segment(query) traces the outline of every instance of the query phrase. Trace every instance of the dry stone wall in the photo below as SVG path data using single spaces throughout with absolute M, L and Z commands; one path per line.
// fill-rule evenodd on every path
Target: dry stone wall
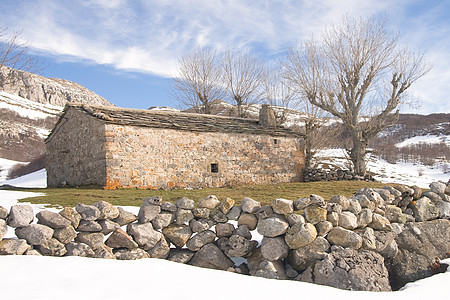
M 278 137 L 273 137 L 266 135 L 253 135 L 234 133 L 180 131 L 169 129 L 148 128 L 107 124 L 106 129 L 107 188 L 119 187 L 170 188 L 187 188 L 214 187 L 243 184 L 256 184 L 278 182 L 288 182 L 300 180 L 303 163 L 303 154 L 298 138 Z
M 270 206 L 262 206 L 260 202 L 250 198 L 243 198 L 240 206 L 236 206 L 233 200 L 229 198 L 220 201 L 214 195 L 196 201 L 186 198 L 179 199 L 176 203 L 165 202 L 159 197 L 144 198 L 137 215 L 103 201 L 88 205 L 79 203 L 75 208 L 64 208 L 59 213 L 43 210 L 35 216 L 30 205 L 15 205 L 8 211 L 0 206 L 0 255 L 21 255 L 79 256 L 125 260 L 148 258 L 159 258 L 192 265 L 275 279 L 288 279 L 309 282 L 351 290 L 386 291 L 399 288 L 407 282 L 419 279 L 446 268 L 434 260 L 450 256 L 450 186 L 440 182 L 432 183 L 430 191 L 423 192 L 418 188 L 401 187 L 397 189 L 389 186 L 381 189 L 360 189 L 353 197 L 335 196 L 327 200 L 317 195 L 295 200 L 275 199 Z M 2 239 L 8 227 L 14 227 L 18 239 Z

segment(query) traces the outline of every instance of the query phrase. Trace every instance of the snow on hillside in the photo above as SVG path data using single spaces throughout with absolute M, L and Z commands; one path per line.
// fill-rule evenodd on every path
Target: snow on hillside
M 7 177 L 9 171 L 14 165 L 19 164 L 25 164 L 17 161 L 0 158 L 0 184 L 1 186 L 1 182 L 5 181 Z
M 59 116 L 63 109 L 63 107 L 40 103 L 23 98 L 22 97 L 10 94 L 0 90 L 0 108 L 3 108 L 11 110 L 19 114 L 20 116 L 25 117 L 32 119 L 44 119 L 50 116 Z
M 405 140 L 401 142 L 396 144 L 397 147 L 403 147 L 421 143 L 428 144 L 433 144 L 444 143 L 449 146 L 450 146 L 450 135 L 443 135 L 439 136 L 435 135 L 427 135 L 423 136 L 415 136 L 411 138 Z

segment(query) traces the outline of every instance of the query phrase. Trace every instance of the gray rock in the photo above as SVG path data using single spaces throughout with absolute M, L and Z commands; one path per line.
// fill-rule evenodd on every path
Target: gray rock
M 333 228 L 333 224 L 331 222 L 327 221 L 323 221 L 318 223 L 315 225 L 317 231 L 317 235 L 322 237 L 328 234 L 331 229 Z
M 393 289 L 398 289 L 407 283 L 433 275 L 430 265 L 434 262 L 436 258 L 441 259 L 447 258 L 450 251 L 450 221 L 445 219 L 437 219 L 431 221 L 416 223 L 406 223 L 402 232 L 398 234 L 395 240 L 398 246 L 398 252 L 389 267 L 391 282 Z
M 68 227 L 57 229 L 54 230 L 54 232 L 53 237 L 57 239 L 59 241 L 64 244 L 68 244 L 69 243 L 77 236 L 77 232 L 76 231 L 72 226 L 68 226 Z
M 366 227 L 369 224 L 373 221 L 373 213 L 370 209 L 366 208 L 365 208 L 361 210 L 362 211 L 358 214 L 357 221 L 357 227 L 362 228 Z M 401 213 L 401 210 L 400 211 Z
M 335 245 L 341 246 L 345 248 L 359 249 L 362 245 L 362 238 L 356 233 L 352 231 L 339 227 L 334 227 L 328 234 L 326 238 L 330 244 Z
M 177 200 L 176 205 L 179 209 L 191 210 L 194 209 L 195 205 L 195 204 L 194 200 L 192 200 L 186 197 L 180 198 L 182 199 Z
M 133 249 L 138 247 L 138 245 L 133 239 L 133 238 L 120 228 L 117 228 L 108 238 L 105 243 L 108 247 L 115 248 L 122 248 Z
M 285 236 L 285 240 L 288 246 L 292 249 L 297 249 L 306 245 L 312 242 L 316 238 L 317 234 L 316 228 L 310 223 L 299 223 L 294 225 L 288 229 Z
M 22 255 L 38 256 L 42 256 L 42 254 L 40 252 L 35 249 L 29 249 Z
M 437 208 L 439 213 L 438 218 L 445 219 L 450 219 L 450 202 L 443 201 L 439 201 L 434 203 L 434 204 Z
M 164 211 L 172 212 L 176 212 L 177 208 L 177 206 L 173 203 L 169 202 L 165 202 L 161 204 L 161 210 Z
M 98 232 L 91 233 L 87 232 L 79 232 L 74 241 L 87 244 L 90 248 L 96 250 L 94 249 L 100 248 L 103 243 L 104 239 L 104 235 L 102 233 Z
M 309 196 L 312 205 L 316 205 L 316 206 L 324 208 L 326 207 L 326 203 L 323 197 L 318 195 L 312 194 L 311 193 L 310 198 Z
M 396 223 L 406 223 L 406 218 L 401 209 L 401 208 L 398 207 L 394 205 L 386 205 L 385 210 L 385 216 L 391 223 L 395 222 Z
M 151 197 L 143 199 L 143 204 L 148 205 L 156 205 L 161 206 L 162 204 L 162 197 L 158 196 L 153 196 L 155 197 Z
M 137 218 L 133 213 L 126 211 L 121 207 L 118 207 L 119 215 L 118 217 L 113 219 L 112 221 L 120 225 L 121 226 L 123 226 L 133 222 L 137 220 Z
M 60 242 L 56 239 L 55 238 L 51 238 L 46 244 L 39 245 L 38 244 L 37 249 L 42 255 L 49 256 L 63 256 L 65 255 L 67 251 L 64 244 Z
M 230 237 L 235 229 L 234 225 L 230 223 L 220 223 L 215 226 L 215 230 L 217 237 Z
M 353 198 L 357 200 L 362 208 L 367 208 L 371 210 L 372 211 L 374 210 L 376 206 L 375 202 L 371 201 L 365 194 L 360 194 L 353 197 Z
M 327 217 L 327 211 L 325 208 L 317 206 L 318 205 L 311 205 L 304 209 L 305 214 L 305 218 L 307 222 L 312 224 L 314 225 L 322 221 L 325 221 Z
M 250 231 L 255 230 L 257 226 L 258 222 L 258 218 L 253 214 L 247 213 L 242 213 L 239 218 L 238 221 L 238 226 L 245 225 L 249 228 Z
M 254 276 L 266 278 L 270 279 L 274 279 L 285 280 L 289 278 L 286 275 L 283 263 L 280 261 L 271 261 L 263 260 L 260 264 L 257 269 L 250 272 L 251 275 Z
M 293 226 L 294 224 L 301 223 L 306 223 L 305 219 L 302 215 L 294 213 L 293 214 L 289 214 L 287 217 L 287 220 L 290 226 Z
M 208 219 L 210 215 L 211 210 L 207 208 L 199 208 L 197 207 L 192 210 L 194 217 L 200 219 Z
M 285 233 L 289 227 L 289 223 L 284 219 L 276 217 L 269 217 L 271 218 L 260 219 L 257 225 L 257 229 L 258 233 L 264 236 L 269 237 L 274 237 L 279 236 Z
M 220 203 L 219 208 L 222 213 L 226 215 L 227 215 L 234 206 L 235 202 L 233 199 L 227 197 L 225 200 Z
M 130 234 L 140 247 L 144 250 L 148 250 L 154 247 L 160 240 L 164 236 L 159 232 L 154 230 L 151 223 L 137 224 L 133 223 L 127 225 L 127 233 Z
M 324 259 L 330 250 L 330 244 L 325 238 L 321 237 L 317 237 L 314 241 L 309 244 L 289 252 L 288 261 L 291 266 L 296 270 L 301 272 L 307 269 L 307 267 L 316 261 Z
M 385 266 L 383 257 L 374 252 L 365 250 L 359 251 L 348 249 L 341 249 L 326 256 L 324 260 L 316 262 L 313 267 L 308 267 L 306 271 L 298 276 L 295 280 L 308 282 L 335 287 L 340 289 L 362 291 L 391 291 L 388 272 Z
M 104 220 L 99 220 L 98 223 L 101 227 L 101 231 L 104 235 L 108 235 L 109 234 L 120 227 L 120 225 L 119 224 L 108 219 Z
M 186 264 L 191 260 L 195 253 L 187 249 L 183 249 L 171 248 L 167 260 L 180 263 Z
M 115 256 L 117 260 L 134 260 L 146 258 L 150 258 L 150 255 L 145 251 L 140 248 L 136 248 L 134 249 L 119 249 L 113 250 Z
M 63 228 L 69 226 L 71 226 L 71 222 L 66 218 L 57 213 L 52 212 L 50 211 L 44 210 L 36 214 L 36 216 L 38 220 L 38 224 L 40 224 L 45 225 L 54 229 Z
M 393 259 L 397 254 L 398 252 L 398 246 L 395 240 L 395 238 L 397 235 L 393 232 L 379 231 L 375 231 L 374 233 L 376 240 L 376 251 L 380 254 L 387 260 Z
M 104 244 L 101 244 L 99 248 L 94 249 L 94 256 L 95 258 L 110 259 L 116 259 L 116 257 L 111 248 Z
M 228 218 L 226 216 L 220 209 L 221 208 L 216 208 L 210 212 L 210 219 L 211 219 L 216 223 L 224 223 L 228 222 Z
M 170 252 L 170 247 L 168 243 L 165 238 L 161 238 L 161 240 L 151 249 L 147 251 L 147 252 L 151 258 L 166 259 L 168 256 Z
M 326 208 L 328 213 L 333 212 L 335 212 L 339 214 L 343 212 L 341 211 L 344 211 L 341 205 L 337 203 L 327 203 L 327 207 Z M 347 201 L 349 204 L 348 200 Z
M 440 195 L 431 191 L 426 191 L 422 193 L 422 198 L 425 197 L 429 199 L 434 203 L 438 201 L 442 201 L 443 200 Z
M 392 228 L 388 219 L 385 217 L 376 213 L 374 213 L 372 217 L 372 221 L 368 226 L 376 230 L 387 231 L 392 231 Z
M 10 210 L 10 212 L 7 220 L 7 224 L 12 227 L 14 228 L 23 227 L 29 225 L 34 219 L 34 215 L 32 207 L 29 205 L 13 205 Z
M 329 203 L 335 203 L 339 204 L 342 208 L 343 212 L 344 211 L 348 209 L 350 205 L 349 201 L 346 196 L 340 195 L 335 195 L 334 197 L 333 195 L 329 201 Z
M 252 251 L 253 251 L 256 246 L 257 245 L 253 243 L 247 239 L 241 236 L 237 235 L 232 235 L 231 237 L 227 239 L 227 241 L 224 245 L 220 247 L 228 257 L 232 258 L 235 257 L 244 257 L 250 253 Z
M 261 253 L 263 257 L 263 258 L 269 261 L 274 261 L 282 259 L 288 257 L 289 252 L 290 248 L 289 247 L 286 243 L 283 237 L 263 237 L 261 244 Z
M 180 208 L 178 208 L 175 214 L 175 223 L 179 225 L 186 224 L 186 225 L 189 224 L 189 221 L 195 218 L 191 210 L 184 209 Z
M 274 211 L 272 207 L 270 206 L 263 206 L 257 210 L 255 214 L 259 220 L 267 218 L 274 216 Z
M 358 200 L 357 200 L 353 198 L 349 198 L 349 207 L 350 208 L 346 209 L 356 215 L 357 215 L 361 212 L 362 208 Z
M 294 200 L 293 205 L 294 205 L 294 209 L 295 211 L 302 210 L 311 205 L 311 199 L 309 198 L 301 198 Z
M 145 223 L 151 222 L 161 211 L 161 206 L 157 205 L 154 205 L 145 202 L 141 204 L 140 209 L 138 215 L 138 222 L 142 224 Z
M 66 249 L 67 251 L 66 256 L 71 256 L 90 257 L 94 257 L 95 255 L 94 251 L 90 248 L 87 244 L 79 242 L 71 242 L 66 245 Z
M 339 213 L 335 212 L 328 212 L 327 215 L 327 221 L 329 221 L 334 227 L 338 226 L 339 218 Z
M 160 229 L 164 228 L 168 226 L 174 221 L 175 217 L 174 213 L 167 211 L 161 211 L 151 222 L 153 226 L 154 229 Z
M 0 255 L 23 255 L 27 250 L 31 249 L 31 247 L 27 242 L 26 240 L 22 239 L 2 239 L 4 240 L 0 240 Z
M 185 225 L 182 225 L 172 224 L 162 230 L 163 233 L 166 238 L 178 248 L 182 248 L 186 243 L 188 241 L 192 234 L 192 232 L 189 226 Z
M 237 235 L 242 236 L 247 239 L 250 240 L 252 239 L 252 235 L 247 225 L 241 225 L 232 232 L 232 235 Z
M 59 214 L 70 221 L 72 226 L 75 228 L 77 228 L 81 219 L 81 215 L 76 211 L 72 208 L 66 207 L 59 212 Z
M 214 244 L 211 243 L 206 245 L 197 252 L 196 252 L 192 258 L 189 262 L 190 265 L 207 268 L 223 270 L 226 270 L 234 265 L 233 261 L 229 258 Z
M 345 211 L 340 214 L 339 213 L 339 217 L 338 226 L 339 226 L 346 229 L 352 230 L 358 227 L 358 219 L 352 212 L 348 211 Z
M 23 227 L 16 228 L 15 232 L 17 237 L 21 239 L 25 239 L 29 244 L 34 245 L 41 245 L 45 244 L 49 242 L 53 235 L 54 231 L 53 229 L 47 226 L 39 224 L 32 224 L 27 226 Z
M 8 215 L 8 210 L 5 208 L 1 206 L 0 207 L 0 219 L 6 220 Z
M 242 211 L 241 211 L 240 207 L 234 206 L 233 206 L 227 214 L 228 215 L 226 215 L 229 220 L 233 220 L 237 221 L 239 218 Z
M 261 203 L 251 198 L 245 197 L 244 197 L 241 203 L 241 210 L 246 213 L 255 213 L 260 207 L 261 209 Z
M 373 251 L 377 249 L 377 244 L 375 234 L 373 229 L 369 227 L 366 227 L 366 228 L 355 231 L 357 233 L 361 236 L 362 240 L 362 244 L 361 249 L 367 250 L 371 250 Z
M 98 201 L 93 204 L 93 206 L 97 207 L 100 211 L 100 216 L 97 218 L 100 220 L 110 219 L 114 219 L 118 217 L 120 213 L 117 207 L 113 206 L 111 203 L 104 201 Z
M 81 220 L 79 225 L 77 228 L 78 231 L 83 232 L 101 232 L 102 230 L 102 226 L 96 221 L 87 221 L 83 219 L 84 220 Z
M 285 273 L 288 278 L 289 279 L 293 279 L 299 275 L 299 274 L 290 264 L 286 263 L 285 264 Z
M 189 222 L 190 229 L 191 227 L 192 232 L 201 232 L 210 229 L 214 224 L 212 220 L 202 219 L 197 220 L 193 219 Z
M 280 199 L 275 199 L 272 204 L 273 210 L 276 214 L 280 214 L 285 215 L 293 213 L 294 209 L 293 208 L 293 201 L 291 200 L 284 199 L 278 198 Z
M 430 199 L 426 197 L 422 197 L 422 198 L 415 202 L 415 204 L 412 204 L 413 213 L 416 221 L 418 222 L 427 221 L 435 219 L 439 216 L 439 209 L 432 203 Z
M 220 205 L 220 202 L 215 195 L 211 195 L 209 196 L 208 196 L 199 200 L 198 205 L 199 208 L 207 208 L 211 210 L 215 209 L 216 207 Z
M 75 208 L 76 211 L 80 214 L 82 219 L 88 221 L 93 221 L 97 220 L 100 216 L 100 210 L 96 207 L 92 205 L 88 205 L 80 203 L 78 203 Z
M 6 234 L 8 229 L 6 221 L 4 219 L 0 219 L 0 239 L 1 241 Z
M 445 193 L 446 188 L 446 184 L 442 182 L 434 182 L 429 185 L 430 187 L 430 191 L 438 194 L 441 193 Z
M 202 247 L 206 245 L 206 244 L 213 243 L 216 237 L 215 233 L 209 230 L 205 231 L 200 232 L 192 237 L 187 241 L 186 246 L 189 250 L 194 251 L 199 251 Z

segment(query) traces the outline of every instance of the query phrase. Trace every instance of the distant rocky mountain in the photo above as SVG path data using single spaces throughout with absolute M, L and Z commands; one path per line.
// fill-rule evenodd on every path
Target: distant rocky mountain
M 104 106 L 115 106 L 102 97 L 82 86 L 81 85 L 67 80 L 54 78 L 47 78 L 28 72 L 11 69 L 7 67 L 3 67 L 0 72 L 12 72 L 12 78 L 11 82 L 3 86 L 3 91 L 13 95 L 16 95 L 26 99 L 40 103 L 63 107 L 68 102 L 76 102 Z

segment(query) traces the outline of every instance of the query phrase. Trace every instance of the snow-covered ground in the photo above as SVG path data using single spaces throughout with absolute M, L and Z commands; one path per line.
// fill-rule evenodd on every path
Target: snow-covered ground
M 63 107 L 56 106 L 48 104 L 44 104 L 26 99 L 19 96 L 10 94 L 0 90 L 0 108 L 5 108 L 14 111 L 20 115 L 20 116 L 25 117 L 32 119 L 44 119 L 50 116 L 57 116 L 63 111 Z
M 294 281 L 267 279 L 202 268 L 151 258 L 132 261 L 121 261 L 76 257 L 0 256 L 0 279 L 1 299 L 59 299 L 69 300 L 74 299 L 143 299 L 147 298 L 158 299 L 286 299 L 298 298 L 349 300 L 372 299 L 421 300 L 431 297 L 438 299 L 449 299 L 450 268 L 444 273 L 408 284 L 400 291 L 379 293 L 347 291 L 329 287 Z M 21 192 L 0 190 L 0 205 L 9 208 L 16 203 L 18 199 L 42 195 L 38 193 Z M 32 205 L 36 212 L 43 209 L 43 205 Z M 14 232 L 9 230 L 7 236 L 15 238 Z M 441 262 L 450 264 L 450 258 Z M 137 207 L 130 211 L 137 211 Z
M 436 181 L 440 181 L 447 182 L 450 178 L 450 173 L 444 173 L 443 169 L 440 165 L 430 166 L 426 166 L 421 164 L 407 163 L 400 162 L 395 164 L 388 163 L 387 161 L 378 158 L 374 156 L 369 156 L 367 164 L 367 170 L 376 174 L 378 174 L 373 177 L 378 181 L 386 183 L 397 183 L 411 186 L 415 185 L 424 188 L 429 188 L 429 184 Z M 318 167 L 326 166 L 328 164 L 334 165 L 343 168 L 348 168 L 348 161 L 344 149 L 326 149 L 318 152 L 314 159 Z
M 47 186 L 46 182 L 46 178 L 47 174 L 45 169 L 42 169 L 35 172 L 28 174 L 25 175 L 18 178 L 8 180 L 4 180 L 2 181 L 0 177 L 0 186 L 3 185 L 10 185 L 15 187 L 28 188 L 44 188 Z
M 405 140 L 401 142 L 396 144 L 396 146 L 401 148 L 402 147 L 409 146 L 421 143 L 432 144 L 444 143 L 449 146 L 450 146 L 450 136 L 446 136 L 442 135 L 443 136 L 431 135 L 426 135 L 424 136 L 416 136 Z

